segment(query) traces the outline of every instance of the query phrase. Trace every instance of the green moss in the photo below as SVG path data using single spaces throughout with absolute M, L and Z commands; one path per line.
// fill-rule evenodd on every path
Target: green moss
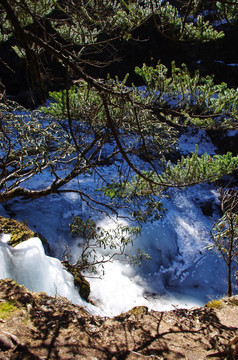
M 138 306 L 134 307 L 130 310 L 115 317 L 116 320 L 120 322 L 124 322 L 125 318 L 129 318 L 131 316 L 138 317 L 142 317 L 144 315 L 148 314 L 148 308 L 145 306 Z
M 33 237 L 35 233 L 31 230 L 30 230 L 26 224 L 16 220 L 9 218 L 5 218 L 1 216 L 0 217 L 0 228 L 1 228 L 0 232 L 11 234 L 10 240 L 9 244 L 14 247 L 15 246 L 20 243 Z
M 8 301 L 4 302 L 1 302 L 0 305 L 0 317 L 1 319 L 5 319 L 9 317 L 12 313 L 18 310 L 18 308 L 12 303 L 14 302 Z
M 66 269 L 68 271 L 73 275 L 74 279 L 74 284 L 78 289 L 81 297 L 87 301 L 90 293 L 90 285 L 89 283 L 81 273 L 79 269 L 76 267 L 68 263 L 70 262 L 67 261 L 62 261 L 62 263 Z
M 41 235 L 31 230 L 27 225 L 27 224 L 17 220 L 0 216 L 0 233 L 4 233 L 9 234 L 11 235 L 9 244 L 13 247 L 33 237 L 39 237 L 45 247 L 46 251 L 50 251 L 49 246 L 47 240 Z
M 209 302 L 206 304 L 206 307 L 216 309 L 222 308 L 222 307 L 224 304 L 222 300 L 213 300 Z
M 139 315 L 143 315 L 148 313 L 148 308 L 144 306 L 138 306 L 133 308 L 127 313 L 132 314 L 137 316 Z
M 34 237 L 34 232 L 30 231 L 20 231 L 16 230 L 11 233 L 11 236 L 9 244 L 14 247 L 15 246 L 33 237 Z

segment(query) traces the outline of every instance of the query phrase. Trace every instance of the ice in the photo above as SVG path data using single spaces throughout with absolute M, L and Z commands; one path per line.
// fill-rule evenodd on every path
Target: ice
M 237 63 L 231 63 L 227 64 L 222 61 L 218 60 L 214 60 L 214 62 L 223 64 L 227 66 L 233 67 L 237 67 L 238 65 Z
M 10 234 L 6 234 L 2 233 L 1 235 L 0 233 L 0 241 L 4 243 L 9 243 L 11 235 Z
M 130 265 L 124 265 L 117 260 L 112 263 L 106 263 L 104 267 L 105 274 L 102 281 L 100 278 L 94 278 L 90 280 L 91 291 L 92 295 L 91 297 L 96 306 L 100 308 L 103 313 L 109 316 L 113 316 L 129 310 L 135 306 L 140 306 L 142 305 L 150 307 L 150 303 L 144 297 L 145 288 L 146 284 L 140 276 L 138 276 Z
M 228 136 L 230 137 L 237 136 L 238 132 L 237 130 L 228 130 L 227 135 Z
M 222 261 L 216 254 L 212 254 L 204 249 L 210 240 L 209 230 L 218 217 L 215 206 L 218 202 L 218 194 L 215 187 L 211 185 L 199 185 L 183 190 L 179 189 L 168 192 L 168 198 L 164 199 L 164 206 L 167 210 L 162 221 L 157 221 L 143 225 L 141 236 L 126 251 L 132 255 L 138 247 L 148 253 L 151 257 L 150 261 L 142 263 L 141 267 L 134 267 L 121 258 L 105 263 L 103 270 L 94 276 L 86 271 L 87 278 L 91 287 L 91 299 L 95 302 L 95 307 L 82 300 L 74 287 L 72 276 L 62 268 L 61 261 L 66 245 L 70 248 L 75 262 L 82 251 L 78 245 L 79 239 L 72 239 L 68 229 L 73 215 L 77 215 L 92 219 L 105 230 L 116 226 L 118 219 L 99 215 L 87 206 L 76 193 L 55 194 L 41 199 L 28 199 L 16 198 L 0 206 L 0 215 L 13 217 L 18 220 L 25 221 L 31 229 L 43 235 L 49 243 L 51 251 L 50 255 L 57 257 L 58 259 L 46 255 L 38 238 L 31 239 L 13 248 L 7 245 L 9 235 L 2 236 L 0 240 L 0 278 L 10 277 L 34 291 L 44 291 L 53 296 L 59 295 L 64 296 L 73 302 L 85 306 L 90 312 L 110 316 L 119 314 L 137 305 L 146 305 L 149 309 L 162 310 L 168 310 L 178 307 L 189 307 L 203 305 L 210 297 L 223 296 L 226 291 L 226 273 Z M 212 155 L 216 150 L 205 131 L 198 131 L 193 129 L 183 133 L 179 141 L 182 154 L 186 155 L 195 150 L 196 144 L 199 144 L 199 155 L 206 152 Z M 87 193 L 91 195 L 98 185 L 98 178 L 91 176 L 80 176 L 70 183 L 69 187 L 78 187 Z M 29 181 L 30 188 L 37 188 L 48 183 L 49 177 L 44 173 Z M 114 179 L 117 174 L 113 165 L 98 169 L 106 179 Z M 213 204 L 214 215 L 208 217 L 203 214 L 200 205 L 205 202 Z M 98 255 L 109 256 L 115 250 L 111 249 L 104 250 L 99 249 Z M 146 164 L 139 159 L 135 157 L 136 165 L 144 169 Z M 133 225 L 139 225 L 128 221 L 124 220 L 124 224 Z M 233 132 L 228 133 L 232 136 Z
M 164 205 L 167 210 L 162 221 L 144 224 L 141 235 L 126 251 L 132 255 L 138 247 L 148 253 L 152 259 L 143 263 L 141 267 L 133 266 L 120 257 L 110 262 L 104 264 L 104 268 L 97 274 L 85 273 L 91 287 L 91 298 L 97 307 L 91 311 L 97 311 L 105 316 L 113 316 L 125 311 L 136 305 L 146 305 L 149 309 L 162 310 L 168 310 L 178 307 L 188 307 L 204 305 L 212 294 L 214 297 L 224 295 L 226 291 L 225 270 L 221 259 L 204 249 L 210 240 L 209 231 L 216 218 L 203 216 L 200 206 L 201 202 L 217 203 L 218 193 L 213 185 L 198 185 L 188 189 L 180 190 L 172 190 L 164 201 Z M 27 220 L 29 226 L 42 233 L 50 242 L 54 255 L 61 258 L 67 244 L 71 248 L 74 263 L 80 255 L 81 250 L 78 244 L 79 240 L 70 238 L 68 229 L 72 214 L 77 215 L 83 214 L 91 216 L 103 229 L 107 230 L 116 226 L 119 221 L 116 217 L 100 217 L 84 206 L 78 198 L 74 201 L 69 197 L 55 195 L 47 198 L 23 201 L 17 199 L 8 203 L 8 211 L 15 212 L 20 220 Z M 42 246 L 30 240 L 12 249 L 5 244 L 1 244 L 1 264 L 5 264 L 1 271 L 1 277 L 10 277 L 34 291 L 44 291 L 51 295 L 59 294 L 68 298 L 75 303 L 82 303 L 72 286 L 72 277 L 63 270 L 59 260 L 48 257 L 43 252 Z M 98 249 L 98 256 L 108 256 L 115 250 L 111 249 Z M 123 219 L 121 222 L 125 225 L 138 225 Z M 90 305 L 83 303 L 86 308 Z
M 202 155 L 205 152 L 211 154 L 209 155 L 214 155 L 215 153 L 216 148 L 212 143 L 210 139 L 207 135 L 205 130 L 197 129 L 188 129 L 185 133 L 180 136 L 179 141 L 179 145 L 182 150 L 181 149 L 182 154 L 187 155 L 188 155 L 192 152 L 194 152 L 197 144 L 199 144 L 198 149 L 198 155 Z
M 45 292 L 49 295 L 54 296 L 61 296 L 65 297 L 74 303 L 83 306 L 92 313 L 99 313 L 96 308 L 82 299 L 74 286 L 73 280 L 73 276 L 64 269 L 61 263 L 58 259 L 46 256 L 41 242 L 39 238 L 32 238 L 20 244 L 13 248 L 0 240 L 0 279 L 10 278 L 21 284 L 25 285 L 30 291 L 39 292 Z

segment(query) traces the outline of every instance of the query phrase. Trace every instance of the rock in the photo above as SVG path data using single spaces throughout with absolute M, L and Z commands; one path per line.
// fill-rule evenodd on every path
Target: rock
M 2 335 L 13 334 L 18 338 L 16 345 L 10 337 L 14 347 L 3 337 L 3 341 L 7 346 L 3 357 L 0 352 L 0 359 L 41 359 L 62 360 L 70 359 L 79 360 L 89 359 L 93 360 L 122 359 L 132 360 L 145 359 L 165 359 L 170 360 L 179 359 L 200 360 L 220 354 L 218 358 L 222 359 L 226 356 L 233 360 L 237 359 L 238 313 L 238 296 L 220 299 L 218 303 L 213 303 L 201 308 L 185 309 L 176 309 L 172 311 L 150 311 L 144 306 L 134 308 L 113 318 L 105 318 L 90 314 L 82 307 L 70 303 L 67 299 L 60 297 L 51 297 L 43 293 L 32 293 L 22 286 L 9 280 L 0 280 L 0 298 L 6 302 L 10 293 L 19 311 L 10 315 L 5 323 L 0 324 Z M 27 319 L 21 315 L 26 307 L 25 297 L 27 300 L 27 304 L 31 304 L 31 315 Z
M 202 211 L 205 216 L 211 216 L 213 215 L 213 211 L 214 211 L 212 202 L 207 202 L 203 204 L 200 205 L 202 206 L 200 206 Z
M 3 352 L 4 351 L 14 348 L 15 346 L 12 340 L 9 336 L 0 333 L 0 348 Z
M 31 238 L 36 237 L 40 238 L 44 247 L 46 252 L 49 253 L 50 251 L 50 247 L 47 241 L 47 239 L 40 234 L 33 231 L 28 227 L 26 222 L 24 223 L 20 221 L 10 218 L 6 218 L 2 216 L 0 216 L 0 233 L 11 234 L 9 245 L 13 247 Z
M 72 274 L 74 278 L 74 284 L 79 291 L 80 296 L 85 300 L 88 301 L 88 300 L 90 293 L 90 285 L 89 283 L 81 273 L 79 269 L 75 266 L 68 263 L 70 262 L 67 261 L 62 261 L 63 266 L 67 269 L 66 270 Z

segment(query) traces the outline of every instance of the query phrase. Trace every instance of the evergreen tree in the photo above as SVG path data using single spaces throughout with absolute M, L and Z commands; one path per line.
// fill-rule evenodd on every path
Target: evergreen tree
M 199 73 L 191 74 L 185 65 L 179 68 L 172 62 L 171 75 L 161 62 L 154 68 L 144 65 L 134 69 L 147 86 L 142 90 L 127 84 L 127 76 L 123 79 L 113 78 L 101 79 L 89 74 L 85 69 L 104 67 L 115 60 L 114 40 L 128 41 L 133 30 L 152 17 L 156 28 L 163 36 L 182 41 L 216 41 L 225 35 L 216 29 L 216 18 L 235 23 L 237 19 L 236 1 L 211 3 L 205 10 L 205 2 L 192 0 L 180 2 L 159 1 L 47 0 L 32 1 L 28 0 L 0 0 L 0 13 L 1 21 L 0 38 L 2 42 L 14 39 L 13 50 L 24 59 L 31 72 L 32 87 L 38 87 L 44 100 L 47 95 L 47 84 L 50 79 L 45 63 L 45 57 L 52 57 L 66 70 L 65 89 L 48 94 L 52 101 L 49 106 L 29 112 L 16 103 L 7 99 L 3 91 L 0 106 L 0 202 L 19 196 L 34 198 L 67 191 L 74 191 L 91 206 L 101 211 L 117 212 L 118 207 L 126 206 L 134 217 L 142 221 L 159 217 L 162 210 L 161 198 L 167 188 L 188 186 L 205 181 L 213 181 L 238 168 L 238 157 L 233 157 L 231 153 L 221 156 L 198 155 L 197 150 L 189 156 L 181 158 L 175 163 L 166 160 L 178 149 L 178 132 L 181 127 L 188 126 L 206 129 L 237 129 L 237 109 L 238 95 L 236 89 L 229 89 L 225 83 L 215 85 L 212 76 L 201 77 Z M 69 186 L 72 180 L 88 174 L 95 174 L 99 182 L 99 188 L 104 196 L 90 195 L 84 192 L 79 183 L 77 188 Z M 49 183 L 36 189 L 31 189 L 26 181 L 43 172 L 49 173 Z M 104 177 L 102 165 L 113 163 L 118 175 L 109 183 Z M 204 17 L 208 10 L 211 22 Z M 123 163 L 115 163 L 115 158 L 119 158 Z

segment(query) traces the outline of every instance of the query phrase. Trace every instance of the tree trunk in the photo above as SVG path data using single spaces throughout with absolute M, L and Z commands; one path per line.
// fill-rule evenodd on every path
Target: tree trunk
M 231 274 L 231 262 L 229 262 L 228 265 L 228 273 L 227 277 L 228 281 L 227 296 L 230 297 L 232 296 L 232 289 Z
M 231 270 L 234 250 L 233 246 L 234 244 L 234 215 L 232 212 L 227 214 L 229 214 L 230 231 L 229 248 L 227 267 L 228 265 L 228 277 L 227 275 L 228 283 L 227 296 L 230 297 L 232 296 L 232 282 L 231 278 L 232 274 L 232 268 Z

